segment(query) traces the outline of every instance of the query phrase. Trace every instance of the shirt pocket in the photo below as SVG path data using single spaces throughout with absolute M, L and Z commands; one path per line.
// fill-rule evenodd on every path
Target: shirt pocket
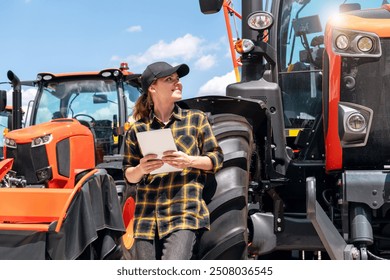
M 195 156 L 199 156 L 200 154 L 198 146 L 197 140 L 194 136 L 190 135 L 179 135 L 175 140 L 176 145 L 179 151 L 181 151 L 187 154 L 188 155 Z

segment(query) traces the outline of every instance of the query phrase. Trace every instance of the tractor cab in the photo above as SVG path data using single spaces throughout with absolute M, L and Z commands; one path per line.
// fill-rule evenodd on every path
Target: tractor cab
M 140 94 L 137 79 L 139 75 L 133 74 L 124 69 L 106 69 L 98 72 L 72 73 L 61 74 L 43 73 L 38 74 L 36 84 L 38 88 L 35 100 L 30 109 L 30 118 L 27 126 L 34 125 L 50 121 L 56 119 L 76 119 L 90 129 L 95 137 L 95 143 L 97 163 L 101 163 L 113 156 L 121 153 L 124 134 L 130 124 L 127 121 L 135 102 Z
M 329 1 L 303 0 L 241 1 L 242 16 L 235 10 L 229 0 L 199 0 L 202 13 L 208 14 L 216 13 L 223 8 L 237 81 L 226 88 L 226 100 L 230 97 L 238 104 L 244 101 L 259 105 L 265 113 L 259 114 L 245 104 L 245 110 L 239 111 L 239 105 L 227 106 L 223 113 L 238 114 L 252 124 L 256 152 L 252 155 L 248 198 L 249 252 L 265 259 L 276 258 L 300 258 L 320 256 L 320 252 L 326 252 L 326 258 L 337 259 L 389 259 L 388 224 L 390 199 L 388 195 L 390 162 L 388 96 L 390 43 L 390 3 L 386 0 L 333 0 Z M 231 38 L 232 31 L 229 16 L 242 19 L 241 38 Z M 210 108 L 217 102 L 210 97 Z
M 277 33 L 271 35 L 273 43 L 277 48 L 277 77 L 282 93 L 285 126 L 288 144 L 298 152 L 306 146 L 308 135 L 321 120 L 322 112 L 323 81 L 324 37 L 327 22 L 339 14 L 352 13 L 356 10 L 378 8 L 386 1 L 379 0 L 373 1 L 344 1 L 340 0 L 324 1 L 305 0 L 305 1 L 285 0 L 280 2 L 279 12 L 272 12 L 280 17 L 274 20 L 279 23 L 273 31 Z M 296 138 L 301 133 L 301 137 Z

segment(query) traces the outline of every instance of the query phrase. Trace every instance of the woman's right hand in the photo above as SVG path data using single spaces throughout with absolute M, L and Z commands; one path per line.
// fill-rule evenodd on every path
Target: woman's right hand
M 140 162 L 138 167 L 140 168 L 142 174 L 149 174 L 153 171 L 161 167 L 165 163 L 160 159 L 158 159 L 156 154 L 149 154 L 144 157 L 140 159 Z

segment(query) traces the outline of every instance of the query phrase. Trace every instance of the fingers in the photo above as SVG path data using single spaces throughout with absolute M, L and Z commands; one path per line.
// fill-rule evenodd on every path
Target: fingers
M 165 151 L 163 154 L 163 156 L 177 156 L 181 153 L 183 152 L 171 150 L 167 150 L 169 151 Z
M 158 159 L 152 159 L 154 160 L 150 160 L 145 163 L 145 174 L 148 174 L 157 169 L 161 167 L 165 163 L 162 160 Z
M 159 157 L 155 154 L 149 154 L 147 155 L 140 160 L 140 162 L 146 162 L 152 160 L 157 160 L 157 157 Z
M 184 168 L 189 167 L 190 161 L 188 155 L 180 151 L 176 152 L 174 152 L 168 151 L 170 152 L 165 152 L 163 157 L 162 158 L 163 162 L 168 164 L 174 167 L 180 168 Z
M 156 169 L 160 168 L 164 163 L 161 159 L 158 159 L 156 154 L 150 154 L 148 155 L 147 155 L 140 160 L 140 165 L 139 165 L 143 174 L 148 174 Z

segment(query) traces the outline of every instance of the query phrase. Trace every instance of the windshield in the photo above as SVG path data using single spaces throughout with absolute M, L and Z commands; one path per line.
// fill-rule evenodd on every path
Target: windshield
M 92 130 L 97 143 L 97 150 L 101 149 L 103 155 L 114 154 L 118 153 L 118 132 L 124 129 L 117 129 L 124 124 L 119 123 L 121 118 L 123 123 L 131 113 L 133 106 L 139 95 L 139 91 L 133 86 L 126 84 L 122 88 L 118 83 L 113 80 L 100 80 L 94 79 L 86 80 L 77 80 L 53 82 L 49 82 L 39 88 L 38 97 L 40 98 L 36 101 L 35 116 L 33 119 L 33 124 L 37 124 L 60 118 L 75 118 Z M 124 108 L 123 102 L 128 110 L 125 112 L 119 112 L 120 108 Z
M 42 89 L 42 94 L 38 103 L 39 105 L 36 114 L 36 124 L 46 122 L 58 118 L 75 118 L 88 121 L 97 120 L 113 120 L 114 115 L 118 115 L 118 97 L 116 85 L 115 81 L 87 80 L 81 81 L 73 81 L 54 83 L 50 83 Z
M 313 124 L 315 119 L 320 116 L 322 105 L 322 56 L 324 48 L 323 42 L 325 26 L 328 19 L 332 16 L 342 11 L 359 8 L 363 9 L 370 8 L 378 8 L 387 1 L 385 0 L 363 0 L 357 1 L 335 0 L 284 0 L 281 5 L 281 11 L 279 20 L 278 41 L 278 54 L 279 78 L 283 95 L 283 102 L 285 114 L 285 122 L 286 128 L 310 128 Z

